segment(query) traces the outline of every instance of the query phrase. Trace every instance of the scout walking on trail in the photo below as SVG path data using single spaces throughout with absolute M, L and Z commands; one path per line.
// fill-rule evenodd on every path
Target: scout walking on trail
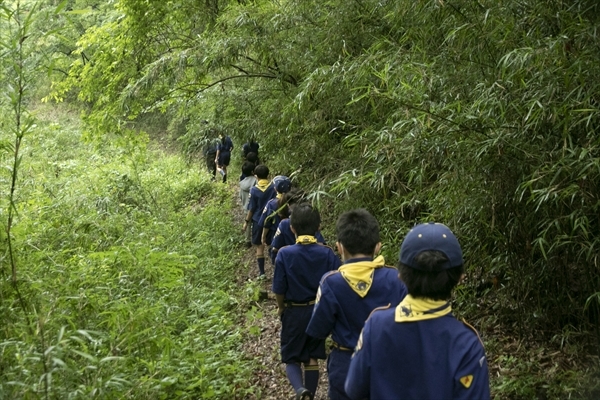
M 366 322 L 354 352 L 345 385 L 346 394 L 353 400 L 365 399 L 490 399 L 488 368 L 483 345 L 476 331 L 469 325 L 458 320 L 452 315 L 450 299 L 452 290 L 461 279 L 464 271 L 462 251 L 457 239 L 450 229 L 442 224 L 428 223 L 415 226 L 406 236 L 401 246 L 399 268 L 401 277 L 408 289 L 408 294 L 397 307 L 387 307 L 375 310 Z
M 265 278 L 265 269 L 264 246 L 261 240 L 262 234 L 262 227 L 258 224 L 262 211 L 269 200 L 276 196 L 275 189 L 268 179 L 269 169 L 266 165 L 261 165 L 254 167 L 254 174 L 257 180 L 257 184 L 250 189 L 250 194 L 247 213 L 242 230 L 245 232 L 250 223 L 251 225 L 252 238 L 251 242 L 256 248 L 256 256 L 260 279 Z
M 319 374 L 318 359 L 326 359 L 325 340 L 313 338 L 306 334 L 306 328 L 311 317 L 320 280 L 323 275 L 339 267 L 340 261 L 331 248 L 317 243 L 315 236 L 320 224 L 320 215 L 309 203 L 298 204 L 290 218 L 292 228 L 297 236 L 296 244 L 279 249 L 276 259 L 272 290 L 276 297 L 279 314 L 281 318 L 281 359 L 286 365 L 286 374 L 296 394 L 296 400 L 312 400 L 318 386 Z M 305 368 L 303 373 L 301 364 Z
M 240 199 L 243 211 L 245 215 L 247 215 L 250 198 L 250 192 L 251 188 L 255 186 L 258 181 L 254 175 L 254 171 L 255 165 L 249 162 L 244 162 L 242 169 L 244 178 L 239 181 L 240 189 Z M 251 224 L 247 224 L 244 231 L 245 244 L 248 248 L 252 247 Z
M 215 159 L 216 164 L 219 171 L 223 178 L 223 183 L 225 183 L 227 178 L 227 167 L 230 163 L 231 153 L 234 147 L 233 143 L 230 137 L 221 133 L 219 136 L 220 140 L 217 147 L 217 153 Z
M 262 227 L 262 232 L 261 241 L 266 246 L 271 246 L 273 238 L 278 228 L 281 218 L 280 213 L 287 211 L 284 195 L 291 190 L 292 185 L 290 179 L 285 176 L 280 175 L 273 178 L 273 184 L 277 193 L 276 197 L 270 200 L 269 201 L 263 210 L 258 224 Z M 269 254 L 272 263 L 274 266 L 275 257 L 270 249 Z
M 295 244 L 296 237 L 291 229 L 289 217 L 293 211 L 294 207 L 298 204 L 304 202 L 305 194 L 301 189 L 295 187 L 283 196 L 284 202 L 288 208 L 280 211 L 281 220 L 277 228 L 271 243 L 270 254 L 273 264 L 274 264 L 278 250 L 286 246 Z M 325 240 L 318 230 L 316 235 L 317 243 L 326 244 Z
M 330 333 L 334 342 L 327 360 L 327 366 L 329 385 L 329 399 L 334 400 L 344 400 L 349 399 L 344 390 L 344 386 L 353 351 L 365 322 L 373 309 L 382 306 L 397 306 L 407 293 L 406 287 L 399 278 L 397 268 L 385 266 L 383 255 L 375 258 L 381 246 L 378 221 L 366 209 L 356 209 L 342 214 L 338 219 L 336 226 L 338 251 L 342 256 L 343 265 L 336 271 L 331 272 L 322 278 L 313 314 L 307 329 L 307 334 L 313 337 L 325 339 Z

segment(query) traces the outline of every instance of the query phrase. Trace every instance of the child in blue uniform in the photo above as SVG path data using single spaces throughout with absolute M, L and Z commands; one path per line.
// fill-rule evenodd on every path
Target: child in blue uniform
M 385 266 L 383 256 L 375 257 L 381 247 L 378 222 L 366 209 L 356 209 L 340 215 L 336 225 L 338 251 L 345 263 L 339 269 L 324 276 L 321 281 L 312 317 L 307 329 L 307 335 L 318 338 L 325 338 L 331 333 L 333 341 L 333 347 L 327 361 L 329 388 L 329 399 L 334 400 L 345 400 L 349 398 L 343 389 L 353 350 L 366 320 L 375 308 L 388 305 L 397 306 L 407 293 L 406 287 L 399 278 L 397 268 Z
M 281 220 L 275 232 L 271 245 L 271 255 L 273 263 L 279 249 L 285 246 L 291 245 L 295 243 L 296 237 L 291 228 L 289 217 L 295 205 L 303 201 L 304 201 L 304 192 L 298 188 L 293 188 L 283 196 L 284 202 L 287 206 L 287 210 L 283 209 L 280 213 Z M 326 244 L 325 240 L 318 230 L 315 236 L 317 239 L 317 243 Z
M 220 134 L 220 140 L 217 146 L 217 153 L 215 158 L 215 162 L 219 171 L 223 177 L 223 183 L 225 183 L 227 178 L 227 167 L 230 162 L 231 151 L 233 150 L 234 146 L 232 141 L 230 137 L 226 135 Z
M 443 224 L 428 223 L 415 226 L 406 236 L 401 246 L 399 268 L 401 277 L 407 287 L 409 294 L 398 306 L 374 311 L 367 321 L 357 344 L 351 363 L 345 386 L 346 393 L 352 399 L 490 399 L 488 369 L 483 345 L 476 331 L 470 326 L 458 320 L 452 315 L 450 299 L 452 289 L 457 285 L 463 273 L 463 263 L 462 250 L 454 234 Z
M 244 178 L 239 181 L 240 188 L 240 199 L 243 211 L 247 217 L 248 206 L 250 198 L 250 192 L 251 188 L 255 185 L 257 181 L 254 175 L 254 171 L 255 165 L 249 162 L 244 162 L 242 169 Z M 245 241 L 248 248 L 252 246 L 251 241 L 251 224 L 247 224 L 244 233 Z
M 320 225 L 320 214 L 307 203 L 297 205 L 291 218 L 292 228 L 297 236 L 296 244 L 280 249 L 276 259 L 272 290 L 275 294 L 282 324 L 281 333 L 281 361 L 286 364 L 286 374 L 296 393 L 296 400 L 311 400 L 317 388 L 319 378 L 318 359 L 325 359 L 325 340 L 309 337 L 305 331 L 312 314 L 320 279 L 326 273 L 339 267 L 340 261 L 331 248 L 318 244 L 314 236 Z M 304 366 L 304 377 L 302 371 L 301 362 Z
M 276 197 L 269 201 L 263 210 L 259 221 L 259 225 L 262 226 L 262 235 L 261 240 L 264 245 L 270 246 L 275 233 L 281 220 L 281 213 L 285 214 L 287 211 L 284 194 L 291 190 L 291 182 L 288 177 L 280 175 L 275 177 L 273 180 L 273 184 L 277 193 Z M 270 251 L 269 254 L 274 265 L 275 258 Z
M 275 191 L 273 185 L 268 181 L 269 170 L 267 166 L 262 164 L 255 167 L 254 173 L 258 183 L 250 189 L 250 197 L 248 205 L 248 210 L 242 230 L 246 231 L 248 224 L 251 224 L 252 238 L 251 242 L 256 248 L 256 254 L 259 271 L 259 278 L 265 277 L 264 258 L 264 246 L 261 241 L 262 230 L 258 223 L 261 212 L 269 200 L 275 196 Z

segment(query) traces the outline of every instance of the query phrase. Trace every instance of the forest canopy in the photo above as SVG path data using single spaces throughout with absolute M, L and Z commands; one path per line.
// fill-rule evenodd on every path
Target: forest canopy
M 599 279 L 597 272 L 599 196 L 598 76 L 600 56 L 596 34 L 600 15 L 600 6 L 594 1 L 279 1 L 187 1 L 150 3 L 134 0 L 121 0 L 103 16 L 102 24 L 91 26 L 78 40 L 69 65 L 69 76 L 57 83 L 54 96 L 75 96 L 87 104 L 86 120 L 99 131 L 111 132 L 149 114 L 163 113 L 172 133 L 189 153 L 196 150 L 203 132 L 199 121 L 210 120 L 241 142 L 255 133 L 269 157 L 271 169 L 293 175 L 331 208 L 331 215 L 353 206 L 366 206 L 382 219 L 388 239 L 395 242 L 416 221 L 435 219 L 449 223 L 463 238 L 474 277 L 501 276 L 505 284 L 499 315 L 519 320 L 512 321 L 524 336 L 540 329 L 560 330 L 566 325 L 589 331 L 598 319 Z

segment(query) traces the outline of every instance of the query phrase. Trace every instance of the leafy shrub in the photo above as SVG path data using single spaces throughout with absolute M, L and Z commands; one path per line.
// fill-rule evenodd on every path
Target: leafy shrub
M 252 389 L 245 387 L 251 366 L 239 357 L 242 330 L 236 323 L 238 297 L 234 297 L 235 256 L 234 233 L 227 211 L 233 207 L 231 195 L 221 187 L 210 183 L 208 175 L 191 171 L 179 157 L 162 155 L 133 145 L 125 152 L 122 147 L 80 141 L 77 126 L 54 124 L 39 129 L 30 139 L 19 197 L 19 218 L 14 229 L 22 291 L 28 307 L 21 311 L 12 295 L 2 297 L 0 312 L 4 322 L 0 335 L 1 398 L 169 398 L 242 398 Z M 5 285 L 1 292 L 11 293 Z

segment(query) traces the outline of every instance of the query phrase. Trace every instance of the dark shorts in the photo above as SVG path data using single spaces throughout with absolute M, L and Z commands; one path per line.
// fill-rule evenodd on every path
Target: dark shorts
M 220 154 L 219 152 L 218 166 L 220 167 L 224 166 L 228 166 L 230 162 L 230 152 L 221 152 Z
M 282 327 L 281 330 L 281 358 L 283 363 L 308 363 L 311 358 L 318 359 L 326 359 L 325 344 L 325 339 L 318 339 L 308 336 L 305 332 L 313 312 L 314 305 L 309 306 L 291 307 L 286 307 L 281 318 Z
M 329 385 L 329 389 L 328 393 L 330 400 L 352 400 L 346 394 L 344 387 L 350 364 L 352 353 L 351 351 L 343 351 L 336 349 L 332 349 L 332 351 L 329 355 L 327 361 L 327 368 Z
M 257 222 L 253 220 L 252 223 L 252 236 L 251 243 L 254 245 L 261 245 L 262 243 L 261 238 L 262 240 L 262 232 L 263 228 Z
M 269 229 L 266 236 L 266 242 L 265 244 L 270 246 L 274 237 L 276 231 Z

